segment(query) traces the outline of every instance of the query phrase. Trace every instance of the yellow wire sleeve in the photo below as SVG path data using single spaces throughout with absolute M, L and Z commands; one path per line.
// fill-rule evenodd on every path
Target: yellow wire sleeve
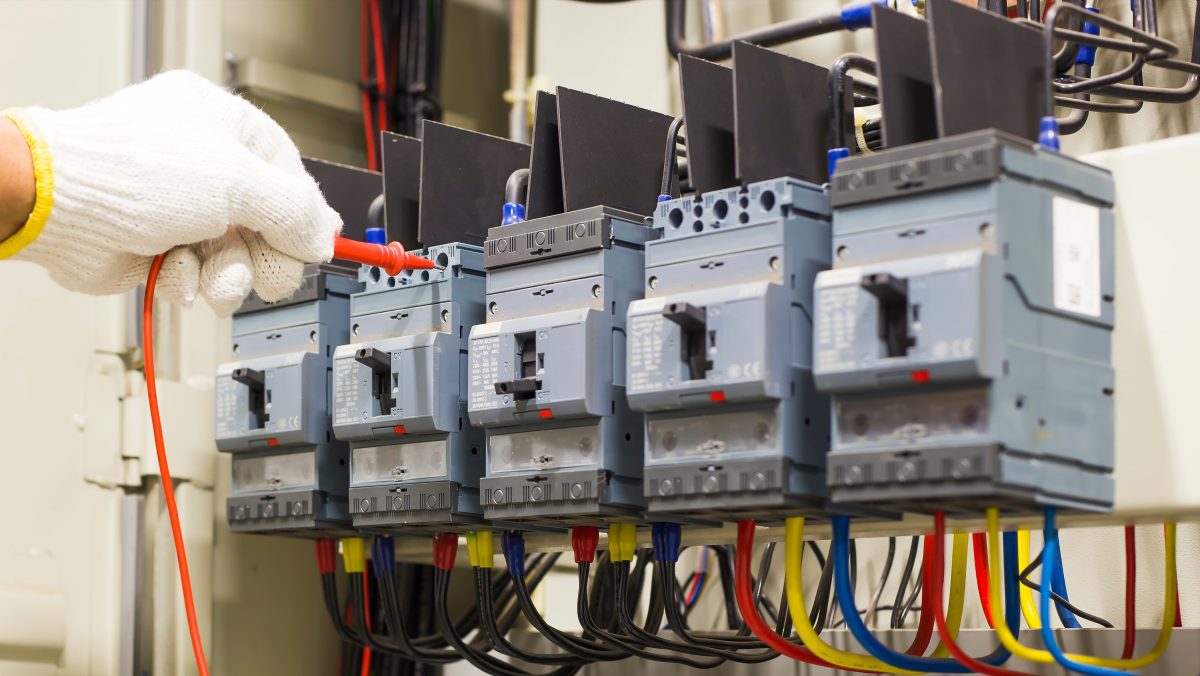
M 969 537 L 967 533 L 954 533 L 952 543 L 951 577 L 949 594 L 946 615 L 946 623 L 948 632 L 952 640 L 957 640 L 963 615 L 966 585 Z M 944 642 L 940 642 L 931 656 L 935 658 L 951 658 L 950 653 Z
M 1154 648 L 1142 656 L 1130 659 L 1114 659 L 1068 653 L 1067 657 L 1071 660 L 1091 665 L 1117 669 L 1133 669 L 1145 667 L 1159 659 L 1166 650 L 1172 635 L 1175 610 L 1176 560 L 1176 525 L 1168 522 L 1165 526 L 1165 544 L 1164 607 L 1160 632 Z M 1029 661 L 1047 664 L 1055 664 L 1054 656 L 1047 651 L 1028 648 L 1017 641 L 1004 622 L 1002 605 L 998 600 L 1004 598 L 1001 594 L 1001 556 L 991 556 L 990 563 L 991 612 L 995 631 L 1002 644 L 1018 657 Z M 1000 552 L 999 531 L 999 510 L 991 507 L 987 512 L 987 529 L 990 550 Z
M 1028 627 L 1035 630 L 1041 628 L 1040 618 L 1034 598 L 1032 589 L 1024 585 L 1019 585 L 1019 595 L 1021 611 Z M 1018 530 L 1018 568 L 1022 571 L 1029 565 L 1031 552 L 1031 534 L 1029 530 Z
M 872 656 L 842 651 L 824 642 L 815 630 L 806 611 L 802 576 L 803 556 L 803 532 L 805 519 L 801 517 L 788 517 L 785 523 L 785 586 L 788 599 L 788 608 L 798 635 L 805 647 L 818 657 L 842 669 L 878 672 L 892 674 L 915 674 L 920 673 L 895 668 Z

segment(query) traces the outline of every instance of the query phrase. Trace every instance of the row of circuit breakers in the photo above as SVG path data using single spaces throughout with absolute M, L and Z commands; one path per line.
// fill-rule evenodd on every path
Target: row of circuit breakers
M 1113 184 L 1109 173 L 1036 144 L 1037 116 L 1005 115 L 1002 104 L 960 110 L 980 86 L 941 64 L 972 48 L 970 31 L 943 31 L 959 40 L 948 48 L 942 39 L 878 75 L 886 150 L 842 159 L 831 180 L 826 156 L 832 119 L 850 129 L 851 88 L 831 88 L 829 69 L 738 42 L 731 67 L 682 58 L 683 127 L 664 115 L 568 89 L 538 95 L 531 146 L 426 121 L 421 141 L 385 133 L 383 175 L 310 161 L 310 168 L 353 232 L 384 204 L 388 234 L 444 268 L 389 276 L 378 268 L 312 267 L 300 292 L 279 304 L 249 300 L 233 318 L 232 361 L 219 368 L 216 386 L 216 444 L 232 455 L 233 489 L 226 512 L 233 530 L 318 536 L 354 529 L 400 532 L 422 529 L 543 528 L 638 519 L 694 523 L 842 512 L 876 515 L 1001 505 L 1015 511 L 1049 505 L 1100 511 L 1112 507 Z M 898 36 L 910 42 L 922 37 L 925 23 L 876 7 L 875 29 L 881 55 Z M 1003 19 L 954 4 L 997 31 L 1027 30 Z M 960 12 L 938 3 L 939 17 Z

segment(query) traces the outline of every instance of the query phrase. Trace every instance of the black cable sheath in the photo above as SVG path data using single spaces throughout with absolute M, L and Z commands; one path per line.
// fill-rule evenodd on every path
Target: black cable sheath
M 913 536 L 910 541 L 909 551 L 899 583 L 895 597 L 889 625 L 891 629 L 900 629 L 900 610 L 903 606 L 906 599 L 905 595 L 915 567 L 920 545 L 920 536 Z
M 1104 618 L 1082 610 L 1051 589 L 1050 596 L 1057 604 L 1081 618 L 1105 628 L 1113 628 L 1113 624 Z M 1029 577 L 1032 572 L 1041 566 L 1043 560 L 1042 552 L 1040 552 L 1018 576 L 1019 583 L 1034 591 L 1040 593 L 1042 587 L 1037 583 L 1033 582 Z

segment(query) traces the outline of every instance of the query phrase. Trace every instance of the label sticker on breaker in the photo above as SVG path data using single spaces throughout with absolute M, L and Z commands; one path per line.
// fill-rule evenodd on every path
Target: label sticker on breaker
M 476 337 L 471 344 L 471 361 L 469 390 L 470 394 L 469 407 L 474 410 L 479 410 L 499 407 L 501 403 L 493 388 L 495 382 L 499 379 L 500 363 L 500 336 L 482 338 Z
M 1062 197 L 1054 197 L 1053 202 L 1053 279 L 1055 308 L 1099 318 L 1101 310 L 1100 211 L 1097 207 Z

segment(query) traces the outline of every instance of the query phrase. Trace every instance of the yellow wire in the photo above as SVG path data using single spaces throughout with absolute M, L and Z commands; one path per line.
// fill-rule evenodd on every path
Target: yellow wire
M 807 613 L 802 578 L 804 517 L 788 517 L 785 523 L 785 584 L 792 621 L 803 644 L 816 656 L 837 667 L 848 670 L 869 671 L 893 674 L 914 674 L 921 673 L 896 668 L 872 656 L 842 651 L 824 642 L 815 630 Z
M 955 533 L 953 537 L 950 587 L 946 615 L 947 630 L 952 640 L 957 640 L 962 618 L 964 605 L 967 573 L 967 564 L 969 537 L 967 533 Z M 944 642 L 940 642 L 931 655 L 935 658 L 950 658 L 950 653 Z
M 1166 650 L 1172 635 L 1175 607 L 1176 563 L 1176 525 L 1168 522 L 1165 526 L 1165 577 L 1164 608 L 1159 636 L 1154 648 L 1144 655 L 1131 659 L 1113 659 L 1067 653 L 1069 659 L 1091 665 L 1117 669 L 1132 669 L 1145 667 L 1159 659 Z M 1047 651 L 1028 648 L 1017 641 L 1005 624 L 1001 604 L 995 601 L 990 605 L 994 628 L 1002 644 L 1018 657 L 1029 661 L 1047 664 L 1055 664 L 1054 656 Z M 987 522 L 989 546 L 992 551 L 1000 552 L 998 509 L 992 508 L 987 510 Z M 991 556 L 990 561 L 990 576 L 991 598 L 1001 599 L 1001 575 L 1000 556 Z
M 1037 606 L 1033 597 L 1032 589 L 1024 585 L 1019 585 L 1019 595 L 1021 611 L 1026 623 L 1030 629 L 1041 629 L 1041 624 Z M 1027 567 L 1030 561 L 1031 535 L 1029 530 L 1018 530 L 1018 568 L 1022 571 Z

